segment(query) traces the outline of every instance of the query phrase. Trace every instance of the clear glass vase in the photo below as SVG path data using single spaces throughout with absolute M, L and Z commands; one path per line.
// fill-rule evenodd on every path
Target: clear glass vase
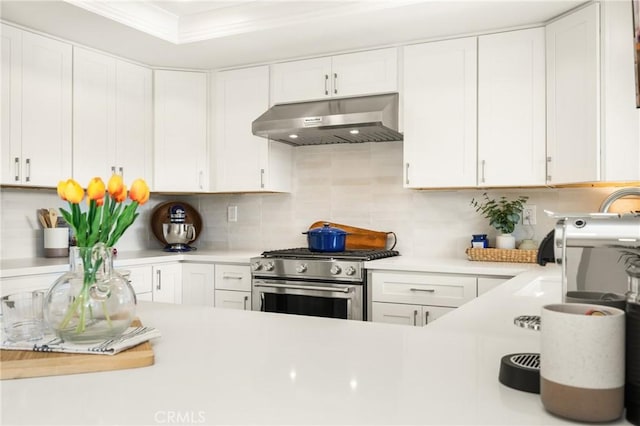
M 136 300 L 135 293 L 129 282 L 113 269 L 112 249 L 107 247 L 102 242 L 90 247 L 71 247 L 69 256 L 71 269 L 54 282 L 46 294 L 44 304 L 44 316 L 46 324 L 64 341 L 86 343 L 104 341 L 121 335 L 130 325 L 135 316 Z

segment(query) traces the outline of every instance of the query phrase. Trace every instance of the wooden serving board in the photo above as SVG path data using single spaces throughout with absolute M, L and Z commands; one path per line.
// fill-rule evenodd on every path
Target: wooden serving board
M 0 350 L 0 380 L 36 377 L 53 376 L 134 368 L 154 365 L 154 355 L 151 343 L 147 341 L 115 355 L 89 354 L 41 352 L 10 350 Z M 134 321 L 133 326 L 139 326 Z
M 387 232 L 382 232 L 329 222 L 323 221 L 319 221 L 312 224 L 309 228 L 310 229 L 321 227 L 327 222 L 331 227 L 335 227 L 343 230 L 347 233 L 345 245 L 345 250 L 368 249 L 385 249 L 387 242 Z

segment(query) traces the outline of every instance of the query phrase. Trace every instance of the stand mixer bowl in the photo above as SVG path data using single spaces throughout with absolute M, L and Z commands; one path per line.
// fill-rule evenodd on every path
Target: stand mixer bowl
M 163 234 L 166 241 L 169 245 L 174 246 L 178 245 L 183 246 L 195 240 L 196 236 L 195 228 L 192 224 L 180 223 L 163 223 Z

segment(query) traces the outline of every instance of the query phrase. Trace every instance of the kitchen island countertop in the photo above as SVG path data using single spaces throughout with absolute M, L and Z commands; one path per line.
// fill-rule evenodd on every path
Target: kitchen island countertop
M 539 351 L 539 332 L 514 327 L 513 318 L 518 315 L 539 313 L 541 305 L 560 301 L 560 290 L 557 267 L 526 272 L 423 328 L 385 324 L 142 302 L 137 312 L 143 323 L 160 329 L 163 336 L 153 342 L 155 365 L 143 368 L 109 372 L 2 381 L 2 424 L 371 424 L 470 424 L 541 425 L 570 423 L 547 413 L 542 407 L 539 396 L 511 389 L 500 384 L 498 378 L 500 359 L 504 354 Z

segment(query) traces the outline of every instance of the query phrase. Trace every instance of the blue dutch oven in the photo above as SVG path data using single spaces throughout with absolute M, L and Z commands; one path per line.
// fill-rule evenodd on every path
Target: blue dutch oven
M 314 228 L 302 233 L 307 235 L 308 246 L 309 250 L 319 252 L 340 252 L 345 251 L 345 247 L 347 232 L 341 229 L 329 226 L 329 223 L 324 223 L 322 227 Z

